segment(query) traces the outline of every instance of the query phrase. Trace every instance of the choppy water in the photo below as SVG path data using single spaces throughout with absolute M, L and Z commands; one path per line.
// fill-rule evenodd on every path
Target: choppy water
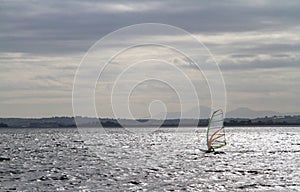
M 205 138 L 204 129 L 183 128 L 179 129 L 162 129 L 156 133 L 146 134 L 126 134 L 114 130 L 110 133 L 98 135 L 91 131 L 87 133 L 86 137 L 81 137 L 77 129 L 0 129 L 0 191 L 290 191 L 300 191 L 300 127 L 283 127 L 269 128 L 258 127 L 256 128 L 227 128 L 227 146 L 221 150 L 224 154 L 203 153 L 198 148 L 204 148 Z

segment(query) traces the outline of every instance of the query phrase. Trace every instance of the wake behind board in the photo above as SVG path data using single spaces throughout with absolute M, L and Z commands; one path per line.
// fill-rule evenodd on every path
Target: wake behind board
M 223 151 L 215 151 L 211 150 L 199 149 L 201 152 L 208 153 L 212 153 L 216 155 L 217 154 L 225 154 L 225 152 Z

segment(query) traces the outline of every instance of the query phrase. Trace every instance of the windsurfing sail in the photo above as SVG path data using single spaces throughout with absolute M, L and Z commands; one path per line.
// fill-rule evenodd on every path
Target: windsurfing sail
M 218 110 L 213 112 L 213 113 L 210 119 L 207 130 L 207 143 L 208 151 L 212 151 L 219 148 L 223 147 L 226 145 L 225 134 L 225 129 L 223 124 L 224 122 L 224 117 L 222 109 L 220 109 Z

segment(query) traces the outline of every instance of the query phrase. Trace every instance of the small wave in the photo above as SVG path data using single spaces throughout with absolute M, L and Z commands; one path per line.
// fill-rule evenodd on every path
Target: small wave
M 300 150 L 279 150 L 275 151 L 269 151 L 267 152 L 273 154 L 278 153 L 299 153 L 300 151 Z

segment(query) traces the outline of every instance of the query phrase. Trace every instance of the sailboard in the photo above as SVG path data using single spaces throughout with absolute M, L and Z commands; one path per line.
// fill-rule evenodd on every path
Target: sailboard
M 224 123 L 224 117 L 222 109 L 220 109 L 215 111 L 214 111 L 211 116 L 207 129 L 207 145 L 208 151 L 213 151 L 216 149 L 226 146 L 225 132 Z

